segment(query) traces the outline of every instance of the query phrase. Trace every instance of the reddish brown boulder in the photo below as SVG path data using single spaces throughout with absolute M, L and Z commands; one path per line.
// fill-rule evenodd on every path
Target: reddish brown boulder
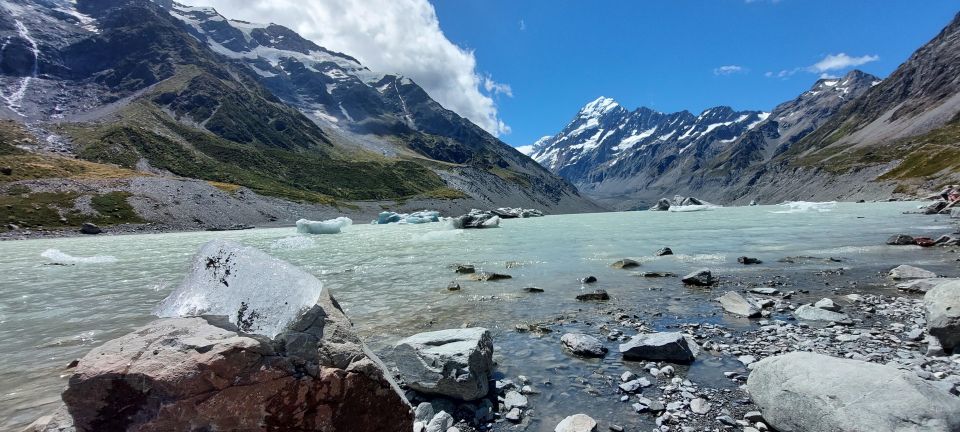
M 266 431 L 410 431 L 414 427 L 411 408 L 376 356 L 368 351 L 354 334 L 349 320 L 325 290 L 315 307 L 304 314 L 289 329 L 272 340 L 263 336 L 243 333 L 222 317 L 204 317 L 160 319 L 91 351 L 80 362 L 63 395 L 65 408 L 33 425 L 33 430 L 54 431 L 125 431 L 259 430 Z

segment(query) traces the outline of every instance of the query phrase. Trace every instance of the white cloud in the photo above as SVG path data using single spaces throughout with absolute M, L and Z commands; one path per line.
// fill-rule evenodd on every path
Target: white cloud
M 865 64 L 871 62 L 879 60 L 878 55 L 866 55 L 858 57 L 852 57 L 844 53 L 837 54 L 829 54 L 821 60 L 808 68 L 811 72 L 820 73 L 833 70 L 840 70 Z
M 482 83 L 485 91 L 492 95 L 504 95 L 509 97 L 513 97 L 512 89 L 509 84 L 499 83 L 493 80 L 489 74 L 487 74 L 482 77 Z
M 516 147 L 517 150 L 524 154 L 528 156 L 532 155 L 532 154 L 534 150 L 534 146 L 532 145 L 523 145 L 525 146 L 520 146 Z
M 840 78 L 838 76 L 826 73 L 822 73 L 819 78 L 822 79 L 836 79 Z
M 272 22 L 289 27 L 305 37 L 329 49 L 346 53 L 359 59 L 364 65 L 377 72 L 401 74 L 412 79 L 424 88 L 430 96 L 446 107 L 467 118 L 494 135 L 508 134 L 510 129 L 499 117 L 497 107 L 491 94 L 512 94 L 508 85 L 494 82 L 490 76 L 479 73 L 473 51 L 458 46 L 446 38 L 442 31 L 434 7 L 426 0 L 184 0 L 188 4 L 214 7 L 227 18 L 258 22 Z
M 792 69 L 787 69 L 776 72 L 769 71 L 764 74 L 765 77 L 772 78 L 788 78 L 799 72 L 806 72 L 820 74 L 820 78 L 830 78 L 834 76 L 827 71 L 837 71 L 862 65 L 871 62 L 879 60 L 879 56 L 875 55 L 867 55 L 856 57 L 852 57 L 844 53 L 837 54 L 828 54 L 820 61 L 812 65 L 805 67 L 799 67 Z
M 719 76 L 722 75 L 724 76 L 739 73 L 744 73 L 749 70 L 739 65 L 725 65 L 714 69 L 713 72 L 714 74 Z
M 524 20 L 522 18 L 519 22 L 519 30 L 524 31 L 526 30 L 526 25 Z

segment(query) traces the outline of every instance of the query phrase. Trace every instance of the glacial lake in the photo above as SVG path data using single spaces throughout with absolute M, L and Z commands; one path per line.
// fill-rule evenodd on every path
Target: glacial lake
M 457 231 L 444 224 L 374 226 L 358 221 L 339 235 L 301 236 L 292 227 L 229 232 L 205 232 L 69 238 L 0 242 L 0 430 L 16 430 L 54 409 L 70 374 L 66 364 L 98 345 L 151 321 L 151 309 L 181 281 L 193 254 L 209 239 L 223 238 L 243 243 L 294 263 L 319 277 L 342 305 L 365 341 L 389 363 L 389 348 L 394 341 L 414 333 L 443 328 L 480 325 L 493 331 L 500 372 L 506 377 L 529 376 L 535 385 L 551 381 L 550 388 L 529 399 L 538 419 L 529 430 L 551 430 L 564 416 L 580 411 L 630 424 L 647 425 L 626 404 L 613 410 L 609 402 L 579 396 L 569 380 L 599 367 L 617 371 L 640 367 L 620 360 L 611 341 L 611 354 L 603 360 L 580 360 L 562 352 L 558 331 L 541 337 L 513 330 L 518 323 L 546 321 L 561 314 L 590 316 L 596 305 L 573 300 L 581 292 L 604 288 L 613 298 L 610 303 L 637 311 L 660 312 L 656 325 L 668 326 L 672 322 L 719 322 L 729 326 L 750 326 L 748 321 L 724 316 L 714 298 L 725 290 L 686 289 L 677 278 L 643 278 L 637 271 L 673 272 L 681 276 L 697 268 L 709 267 L 715 276 L 753 278 L 762 283 L 771 273 L 812 274 L 819 270 L 844 268 L 846 272 L 883 284 L 881 273 L 899 264 L 912 264 L 954 277 L 959 271 L 941 248 L 893 247 L 883 243 L 895 233 L 936 236 L 956 231 L 948 217 L 902 214 L 916 209 L 920 203 L 841 203 L 719 208 L 700 212 L 635 212 L 550 216 L 541 218 L 505 220 L 498 229 Z M 450 266 L 458 263 L 473 264 L 479 270 L 510 274 L 512 279 L 493 282 L 460 281 L 462 291 L 448 292 L 447 285 L 457 277 Z M 688 375 L 710 381 L 731 363 L 729 358 L 697 360 Z M 812 298 L 835 289 L 809 277 L 796 279 L 792 289 L 810 289 Z M 844 262 L 781 263 L 778 259 L 789 256 L 843 257 Z M 643 263 L 636 271 L 611 269 L 608 265 L 625 257 Z M 742 254 L 764 260 L 762 265 L 745 266 L 736 262 Z M 583 287 L 577 279 L 593 274 L 600 282 Z M 655 250 L 670 246 L 677 255 L 654 257 Z M 535 285 L 546 292 L 532 295 L 522 289 Z M 572 320 L 560 329 L 567 332 L 582 324 Z

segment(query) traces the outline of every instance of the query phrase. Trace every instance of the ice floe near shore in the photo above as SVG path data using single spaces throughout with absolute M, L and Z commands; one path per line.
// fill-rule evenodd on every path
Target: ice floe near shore
M 325 221 L 312 221 L 305 219 L 301 219 L 296 222 L 297 232 L 305 234 L 335 234 L 340 233 L 343 228 L 352 225 L 352 220 L 346 217 L 338 217 L 338 218 Z
M 372 224 L 380 224 L 380 225 L 397 223 L 400 224 L 418 224 L 438 222 L 440 221 L 440 215 L 439 211 L 423 210 L 417 212 L 406 214 L 387 211 L 382 212 L 378 215 L 378 219 L 372 222 Z
M 48 249 L 41 253 L 41 256 L 49 260 L 54 264 L 78 264 L 113 263 L 118 261 L 114 256 L 97 256 L 85 257 L 75 256 L 65 253 L 58 249 Z
M 811 212 L 818 212 L 820 213 L 832 211 L 838 203 L 834 201 L 828 202 L 816 202 L 794 201 L 786 202 L 777 205 L 784 210 L 773 211 L 770 213 L 779 214 L 787 214 Z

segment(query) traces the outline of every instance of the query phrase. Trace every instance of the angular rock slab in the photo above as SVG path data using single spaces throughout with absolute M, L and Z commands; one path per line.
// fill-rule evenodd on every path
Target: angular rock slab
M 597 429 L 597 422 L 590 417 L 584 414 L 577 414 L 564 418 L 555 428 L 555 432 L 595 432 Z
M 376 431 L 413 427 L 411 408 L 377 357 L 368 351 L 352 332 L 349 322 L 330 297 L 326 296 L 317 306 L 275 340 L 240 332 L 226 320 L 211 318 L 183 318 L 161 319 L 93 350 L 81 361 L 62 396 L 66 411 L 78 431 L 122 430 L 162 431 L 187 430 L 329 430 Z M 63 425 L 48 425 L 46 430 L 59 430 Z
M 154 313 L 161 318 L 194 317 L 209 315 L 225 316 L 243 332 L 260 334 L 272 338 L 281 332 L 304 312 L 314 306 L 324 291 L 321 282 L 308 272 L 253 248 L 222 240 L 215 240 L 205 244 L 193 258 L 192 268 L 182 284 L 155 308 Z
M 561 338 L 562 345 L 577 356 L 586 357 L 604 357 L 608 350 L 599 339 L 588 335 L 577 333 L 566 333 Z
M 760 316 L 761 312 L 759 308 L 752 302 L 737 292 L 729 291 L 719 298 L 718 300 L 725 311 L 740 316 L 751 318 Z
M 764 421 L 780 432 L 936 431 L 943 432 L 960 430 L 960 399 L 928 383 L 912 373 L 883 365 L 804 352 L 796 352 L 768 358 L 753 364 L 747 383 L 748 392 L 755 403 L 760 407 Z
M 924 295 L 924 305 L 926 310 L 927 332 L 938 340 L 946 352 L 957 351 L 960 346 L 960 280 L 938 285 Z
M 713 279 L 712 274 L 710 270 L 706 268 L 703 268 L 692 272 L 682 278 L 682 282 L 687 285 L 698 286 L 709 286 L 713 284 Z
M 625 360 L 666 361 L 680 363 L 689 363 L 693 361 L 699 351 L 699 346 L 680 332 L 659 332 L 657 333 L 643 334 L 635 336 L 628 341 L 619 345 L 619 350 Z
M 797 308 L 794 312 L 794 316 L 798 319 L 812 321 L 823 321 L 844 322 L 848 322 L 850 318 L 846 314 L 832 311 L 805 304 Z
M 917 267 L 906 265 L 901 265 L 889 271 L 889 275 L 893 280 L 912 279 L 922 279 L 935 278 L 937 277 L 936 273 Z
M 489 391 L 489 376 L 493 366 L 493 344 L 491 334 L 486 328 L 474 328 L 442 330 L 417 334 L 400 341 L 395 345 L 393 352 L 394 360 L 401 375 L 409 387 L 419 392 L 445 396 L 460 400 L 469 401 L 479 399 L 487 395 Z

